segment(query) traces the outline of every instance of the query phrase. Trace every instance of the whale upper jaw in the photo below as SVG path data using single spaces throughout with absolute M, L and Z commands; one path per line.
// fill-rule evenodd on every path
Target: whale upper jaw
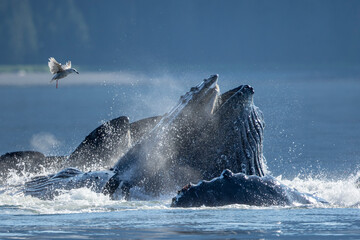
M 195 108 L 205 111 L 204 113 L 210 114 L 215 106 L 218 99 L 219 93 L 219 88 L 217 82 L 219 75 L 215 74 L 204 80 L 199 84 L 196 87 L 192 87 L 186 94 L 181 96 L 177 105 L 167 113 L 159 124 L 163 124 L 164 121 L 170 121 L 176 118 L 180 113 L 184 112 L 188 113 Z M 196 113 L 199 114 L 199 112 Z
M 162 151 L 167 152 L 167 155 L 171 155 L 168 151 L 163 149 L 159 150 L 159 145 L 167 146 L 166 143 L 169 139 L 173 139 L 176 134 L 180 132 L 185 128 L 193 128 L 208 120 L 211 113 L 219 98 L 219 88 L 217 84 L 218 74 L 210 76 L 195 87 L 193 87 L 185 94 L 181 96 L 177 104 L 167 113 L 166 113 L 153 129 L 144 137 L 142 141 L 127 152 L 115 165 L 113 169 L 117 172 L 122 172 L 121 177 L 126 180 L 132 177 L 134 172 L 133 168 L 139 161 L 144 163 L 145 167 L 150 163 L 146 163 L 151 156 Z

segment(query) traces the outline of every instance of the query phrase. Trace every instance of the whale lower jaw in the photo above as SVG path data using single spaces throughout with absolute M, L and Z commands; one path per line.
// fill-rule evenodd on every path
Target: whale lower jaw
M 241 204 L 257 206 L 282 206 L 298 204 L 329 204 L 326 201 L 313 195 L 300 192 L 293 188 L 284 185 L 274 178 L 270 176 L 261 177 L 254 175 L 246 175 L 242 173 L 233 174 L 230 170 L 225 169 L 220 176 L 215 178 L 210 181 L 201 181 L 196 184 L 188 184 L 178 192 L 177 196 L 172 199 L 171 207 L 197 207 L 206 206 L 211 207 L 235 204 Z

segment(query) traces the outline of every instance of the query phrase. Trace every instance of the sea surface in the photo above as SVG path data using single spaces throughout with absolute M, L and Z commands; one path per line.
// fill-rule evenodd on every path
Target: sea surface
M 24 150 L 36 150 L 48 155 L 69 155 L 90 132 L 104 122 L 122 115 L 129 116 L 131 121 L 166 113 L 178 100 L 180 96 L 211 74 L 218 73 L 221 93 L 243 84 L 249 84 L 255 88 L 254 103 L 263 111 L 266 123 L 264 150 L 269 173 L 285 184 L 327 200 L 330 204 L 257 207 L 242 205 L 233 205 L 213 208 L 205 207 L 185 209 L 179 208 L 170 208 L 171 199 L 176 193 L 144 201 L 113 201 L 104 196 L 85 189 L 73 190 L 50 201 L 9 193 L 6 184 L 0 186 L 0 239 L 227 239 L 360 239 L 360 189 L 355 185 L 360 174 L 360 71 L 357 67 L 344 70 L 325 69 L 317 70 L 288 69 L 238 70 L 220 69 L 216 72 L 204 71 L 188 71 L 147 73 L 125 72 L 90 72 L 62 79 L 57 90 L 49 81 L 50 73 L 0 73 L 0 155 L 8 152 Z M 10 184 L 20 183 L 37 174 L 24 172 L 19 175 L 13 175 L 6 181 Z M 44 169 L 45 173 L 51 173 L 51 169 Z

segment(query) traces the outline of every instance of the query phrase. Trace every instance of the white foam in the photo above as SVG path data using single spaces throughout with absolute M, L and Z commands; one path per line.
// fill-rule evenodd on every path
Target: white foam
M 309 177 L 305 179 L 297 177 L 291 180 L 281 179 L 281 176 L 276 178 L 286 185 L 296 188 L 297 190 L 301 192 L 314 194 L 316 196 L 324 199 L 330 203 L 330 207 L 353 207 L 360 206 L 360 189 L 356 185 L 356 180 L 360 176 L 359 172 L 358 174 L 349 176 L 347 178 L 341 179 L 330 180 L 322 177 L 315 178 Z
M 17 174 L 14 171 L 7 180 L 7 185 L 3 186 L 0 186 L 0 206 L 3 210 L 3 214 L 12 214 L 21 212 L 21 214 L 57 214 L 80 213 L 102 212 L 149 209 L 160 209 L 169 208 L 171 196 L 166 199 L 156 200 L 153 198 L 141 199 L 135 197 L 133 201 L 117 200 L 112 200 L 107 196 L 101 193 L 94 192 L 87 188 L 82 188 L 62 191 L 60 195 L 55 197 L 53 200 L 42 200 L 35 197 L 26 196 L 21 192 L 19 187 L 32 177 L 36 176 L 49 174 L 48 172 L 44 172 L 41 174 Z M 140 191 L 136 189 L 131 191 L 137 196 L 139 196 Z
M 23 214 L 56 214 L 98 212 L 121 211 L 152 209 L 167 209 L 170 207 L 171 199 L 176 193 L 171 194 L 157 198 L 149 198 L 139 197 L 141 191 L 137 189 L 133 189 L 131 193 L 140 198 L 135 198 L 131 201 L 119 200 L 112 200 L 107 196 L 100 193 L 96 193 L 86 188 L 74 189 L 69 191 L 65 191 L 53 200 L 42 200 L 29 196 L 25 196 L 20 192 L 16 193 L 15 189 L 7 186 L 0 189 L 0 205 L 4 210 L 4 214 L 12 214 L 21 212 Z M 360 208 L 360 189 L 357 188 L 355 183 L 360 175 L 360 171 L 357 175 L 353 175 L 343 179 L 330 180 L 322 177 L 315 178 L 313 177 L 303 178 L 297 177 L 293 179 L 282 179 L 281 175 L 276 178 L 287 186 L 295 188 L 300 192 L 309 193 L 324 199 L 330 203 L 329 205 L 315 205 L 309 207 L 316 207 L 343 208 L 351 207 Z M 34 175 L 28 174 L 16 175 L 14 172 L 8 180 L 12 185 L 21 184 Z M 216 208 L 262 209 L 268 208 L 235 204 Z M 275 206 L 269 208 L 282 209 L 302 207 L 308 207 L 310 206 L 298 206 Z

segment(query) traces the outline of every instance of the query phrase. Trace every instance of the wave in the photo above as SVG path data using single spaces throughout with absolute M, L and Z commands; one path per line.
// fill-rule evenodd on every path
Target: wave
M 331 207 L 353 207 L 360 208 L 360 189 L 357 182 L 360 176 L 360 171 L 353 175 L 350 175 L 341 179 L 328 179 L 322 176 L 316 177 L 308 177 L 304 178 L 296 177 L 290 180 L 288 179 L 284 179 L 280 176 L 277 177 L 278 180 L 287 185 L 295 188 L 301 192 L 305 192 L 313 194 L 319 197 L 324 199 L 329 202 Z

